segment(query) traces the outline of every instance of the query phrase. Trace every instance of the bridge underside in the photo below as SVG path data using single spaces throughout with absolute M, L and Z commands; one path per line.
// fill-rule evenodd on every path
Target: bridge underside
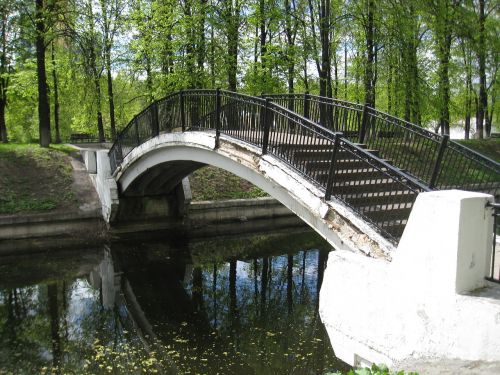
M 199 169 L 207 165 L 208 164 L 191 161 L 179 160 L 181 161 L 171 161 L 156 165 L 135 179 L 123 194 L 124 197 L 162 196 L 170 193 L 181 183 L 184 178 Z
M 337 249 L 359 250 L 374 256 L 390 257 L 389 253 L 394 249 L 393 245 L 382 237 L 371 225 L 360 218 L 346 206 L 334 200 L 326 202 L 322 190 L 274 156 L 262 154 L 260 149 L 227 136 L 221 136 L 219 147 L 215 149 L 215 134 L 208 132 L 188 132 L 184 133 L 167 133 L 150 140 L 133 150 L 124 160 L 121 167 L 114 176 L 118 186 L 119 198 L 117 213 L 110 215 L 112 225 L 128 219 L 139 218 L 152 206 L 154 215 L 174 216 L 180 209 L 176 205 L 182 192 L 181 183 L 184 178 L 194 171 L 206 165 L 211 165 L 228 171 L 251 182 L 279 201 L 325 238 Z M 150 210 L 146 215 L 152 215 Z

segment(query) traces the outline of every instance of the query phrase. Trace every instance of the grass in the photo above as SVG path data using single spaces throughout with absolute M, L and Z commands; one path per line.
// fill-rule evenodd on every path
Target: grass
M 18 214 L 42 212 L 67 208 L 73 206 L 76 199 L 72 190 L 72 168 L 68 157 L 75 149 L 65 145 L 53 145 L 49 148 L 41 148 L 37 145 L 29 144 L 0 144 L 0 214 Z M 213 167 L 205 167 L 195 172 L 190 179 L 194 200 L 215 200 L 264 197 L 268 195 L 247 181 L 240 178 L 226 171 Z
M 193 199 L 197 201 L 204 200 L 217 200 L 230 199 L 253 198 L 268 196 L 266 193 L 249 182 L 236 176 L 231 173 L 224 170 L 209 166 L 196 170 L 190 177 L 190 180 Z
M 0 214 L 12 214 L 41 212 L 65 208 L 73 205 L 76 199 L 72 190 L 72 168 L 68 156 L 72 149 L 66 146 L 59 145 L 51 148 L 42 148 L 37 145 L 29 144 L 0 144 Z
M 496 162 L 500 162 L 500 138 L 490 138 L 488 139 L 482 139 L 458 140 L 457 142 L 482 154 L 496 161 Z

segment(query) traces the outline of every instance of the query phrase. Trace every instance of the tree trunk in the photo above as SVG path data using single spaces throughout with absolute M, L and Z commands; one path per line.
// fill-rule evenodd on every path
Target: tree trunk
M 449 134 L 450 120 L 449 106 L 450 98 L 449 66 L 452 37 L 452 14 L 453 10 L 451 9 L 454 5 L 447 0 L 440 5 L 444 7 L 440 11 L 436 11 L 436 35 L 437 41 L 439 62 L 438 73 L 438 92 L 440 101 L 439 116 L 439 124 L 442 134 Z
M 321 68 L 319 72 L 320 88 L 320 96 L 331 96 L 327 94 L 331 91 L 331 82 L 329 78 L 331 75 L 330 44 L 330 0 L 321 0 L 320 5 L 319 30 L 320 30 L 321 56 Z M 321 119 L 322 124 L 326 124 L 326 119 Z
M 5 14 L 2 18 L 1 41 L 2 45 L 2 49 L 0 57 L 0 141 L 3 143 L 8 143 L 8 135 L 7 131 L 5 115 L 5 111 L 7 103 L 7 93 L 8 79 L 6 76 L 8 68 L 7 63 L 7 15 Z
M 98 76 L 94 76 L 94 81 L 96 93 L 97 118 L 97 122 L 98 132 L 99 142 L 104 142 L 105 140 L 104 127 L 103 123 L 102 108 L 102 100 L 100 84 L 100 80 Z
M 486 58 L 485 35 L 485 0 L 479 0 L 479 35 L 478 46 L 477 46 L 479 82 L 478 116 L 476 120 L 476 131 L 480 139 L 483 139 L 484 121 L 486 117 L 487 105 L 486 76 Z M 489 137 L 489 134 L 485 135 Z
M 196 45 L 197 64 L 196 81 L 196 85 L 199 89 L 204 87 L 204 64 L 206 56 L 206 40 L 205 31 L 206 5 L 207 0 L 199 0 L 196 18 L 198 22 L 196 26 L 196 38 L 197 36 Z
M 50 124 L 50 110 L 48 94 L 48 90 L 46 74 L 45 57 L 46 48 L 45 43 L 45 33 L 44 4 L 43 0 L 35 0 L 36 12 L 35 16 L 36 28 L 36 46 L 37 68 L 38 96 L 39 135 L 39 143 L 41 147 L 48 147 L 51 141 Z
M 488 112 L 487 116 L 486 117 L 486 124 L 487 132 L 488 136 L 491 136 L 491 130 L 493 118 L 493 115 L 495 107 L 496 97 L 496 93 L 494 89 L 493 92 L 491 94 L 491 104 L 490 108 L 491 108 Z
M 5 117 L 6 101 L 5 99 L 0 97 L 0 141 L 3 143 L 8 143 L 8 135 L 6 125 Z
M 334 76 L 333 95 L 334 98 L 338 98 L 338 88 L 339 84 L 338 71 L 338 62 L 336 50 L 333 55 L 333 60 Z
M 260 90 L 266 90 L 268 84 L 267 73 L 268 69 L 267 54 L 267 47 L 266 42 L 267 38 L 266 19 L 266 15 L 265 0 L 259 0 L 259 15 L 260 19 L 259 22 L 260 34 L 259 33 L 260 40 L 260 55 L 262 70 L 261 77 L 261 81 Z
M 348 98 L 348 82 L 347 63 L 347 59 L 348 55 L 347 48 L 347 43 L 345 43 L 344 46 L 344 99 L 347 100 Z
M 466 46 L 464 42 L 462 42 L 462 49 L 464 62 L 464 66 L 466 71 L 466 78 L 465 101 L 465 109 L 464 138 L 469 140 L 470 136 L 471 117 L 472 109 L 472 71 L 470 51 Z
M 54 104 L 54 117 L 55 137 L 56 135 L 55 143 L 60 145 L 61 141 L 60 135 L 59 116 L 59 100 L 57 72 L 55 58 L 54 42 L 52 42 L 51 47 L 52 74 L 53 78 L 53 88 L 54 94 L 53 92 Z
M 211 82 L 210 88 L 215 89 L 216 87 L 215 61 L 215 38 L 214 27 L 212 24 L 210 27 L 210 54 L 209 58 L 210 74 L 210 84 Z
M 294 53 L 293 53 L 295 41 L 295 32 L 292 27 L 292 20 L 291 22 L 292 14 L 290 0 L 285 0 L 285 32 L 287 44 L 287 51 L 286 55 L 287 63 L 287 81 L 288 93 L 294 93 L 294 84 L 295 66 Z M 290 104 L 289 109 L 293 110 L 293 104 L 291 101 Z
M 187 38 L 185 47 L 186 53 L 186 69 L 189 73 L 188 80 L 188 88 L 192 89 L 196 88 L 197 82 L 196 67 L 195 32 L 193 24 L 193 12 L 191 0 L 184 0 L 184 15 L 186 20 L 190 20 L 186 24 L 186 36 Z M 151 79 L 151 62 L 148 58 L 147 63 L 147 80 L 150 81 Z M 147 86 L 151 84 L 151 82 L 147 82 Z
M 387 88 L 387 113 L 391 114 L 392 110 L 392 87 L 393 71 L 393 67 L 391 62 L 390 61 L 388 68 Z
M 106 68 L 107 78 L 107 87 L 109 108 L 111 139 L 114 140 L 116 139 L 116 131 L 115 108 L 114 101 L 113 84 L 111 66 L 111 56 L 112 42 L 110 32 L 110 27 L 106 5 L 105 1 L 101 1 L 101 9 L 103 18 L 104 30 L 104 51 Z
M 227 70 L 227 86 L 230 91 L 236 92 L 237 88 L 237 75 L 238 53 L 238 43 L 239 37 L 238 30 L 240 14 L 239 3 L 237 0 L 233 8 L 233 0 L 225 0 L 226 6 L 226 17 L 227 49 L 228 53 L 226 58 Z
M 450 98 L 449 73 L 449 61 L 450 57 L 451 37 L 451 32 L 445 36 L 443 42 L 442 51 L 442 55 L 440 59 L 439 78 L 439 91 L 442 102 L 441 101 L 440 118 L 440 126 L 442 134 L 449 134 L 450 122 L 449 106 Z
M 368 0 L 367 21 L 365 26 L 366 46 L 366 61 L 364 82 L 365 94 L 365 105 L 370 107 L 374 107 L 374 103 L 375 99 L 374 94 L 374 62 L 375 58 L 374 41 L 374 18 L 375 4 L 374 0 Z
M 108 97 L 109 105 L 110 125 L 111 137 L 112 141 L 116 139 L 116 129 L 115 108 L 114 101 L 113 84 L 110 59 L 108 56 L 106 57 L 107 81 Z
M 104 142 L 105 138 L 104 131 L 102 111 L 102 97 L 100 83 L 100 76 L 97 69 L 96 62 L 95 48 L 92 45 L 90 48 L 90 60 L 93 78 L 95 92 L 95 96 L 97 111 L 97 125 L 99 142 Z

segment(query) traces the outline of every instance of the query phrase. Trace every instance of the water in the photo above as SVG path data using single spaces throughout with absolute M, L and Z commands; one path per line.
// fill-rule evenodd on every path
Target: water
M 149 373 L 182 374 L 324 374 L 345 367 L 334 355 L 317 311 L 318 291 L 330 247 L 315 234 L 307 232 L 275 235 L 264 234 L 238 238 L 157 240 L 153 242 L 117 242 L 100 249 L 86 249 L 0 259 L 0 374 L 141 374 Z

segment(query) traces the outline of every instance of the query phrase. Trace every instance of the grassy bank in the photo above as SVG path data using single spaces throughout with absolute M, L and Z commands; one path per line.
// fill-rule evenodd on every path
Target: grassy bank
M 0 214 L 11 214 L 47 211 L 71 207 L 75 205 L 76 199 L 72 190 L 72 170 L 69 155 L 74 149 L 59 145 L 47 149 L 41 148 L 37 145 L 17 144 L 0 144 Z M 248 198 L 253 198 L 267 196 L 267 194 L 249 182 L 221 169 L 208 166 L 193 173 L 190 178 L 194 201 Z M 460 143 L 485 155 L 500 163 L 500 138 L 482 140 L 459 140 Z
M 193 196 L 193 200 L 217 200 L 230 199 L 253 198 L 267 196 L 266 193 L 249 182 L 236 176 L 231 173 L 224 170 L 209 166 L 196 170 L 190 177 L 190 181 Z
M 17 144 L 0 144 L 0 214 L 11 214 L 31 212 L 41 212 L 64 208 L 74 205 L 75 199 L 72 189 L 72 169 L 68 155 L 71 149 L 63 146 L 52 147 L 47 149 L 41 148 L 37 145 Z
M 500 163 L 500 138 L 490 138 L 481 140 L 477 139 L 465 140 L 458 140 L 459 143 L 480 153 Z
M 11 214 L 34 213 L 68 208 L 75 205 L 76 199 L 72 190 L 72 170 L 69 155 L 74 149 L 61 145 L 52 146 L 48 148 L 41 148 L 37 145 L 29 144 L 0 144 L 0 215 Z M 248 182 L 226 171 L 212 167 L 205 167 L 195 172 L 190 178 L 194 200 L 213 200 L 247 198 L 266 196 L 264 192 Z

